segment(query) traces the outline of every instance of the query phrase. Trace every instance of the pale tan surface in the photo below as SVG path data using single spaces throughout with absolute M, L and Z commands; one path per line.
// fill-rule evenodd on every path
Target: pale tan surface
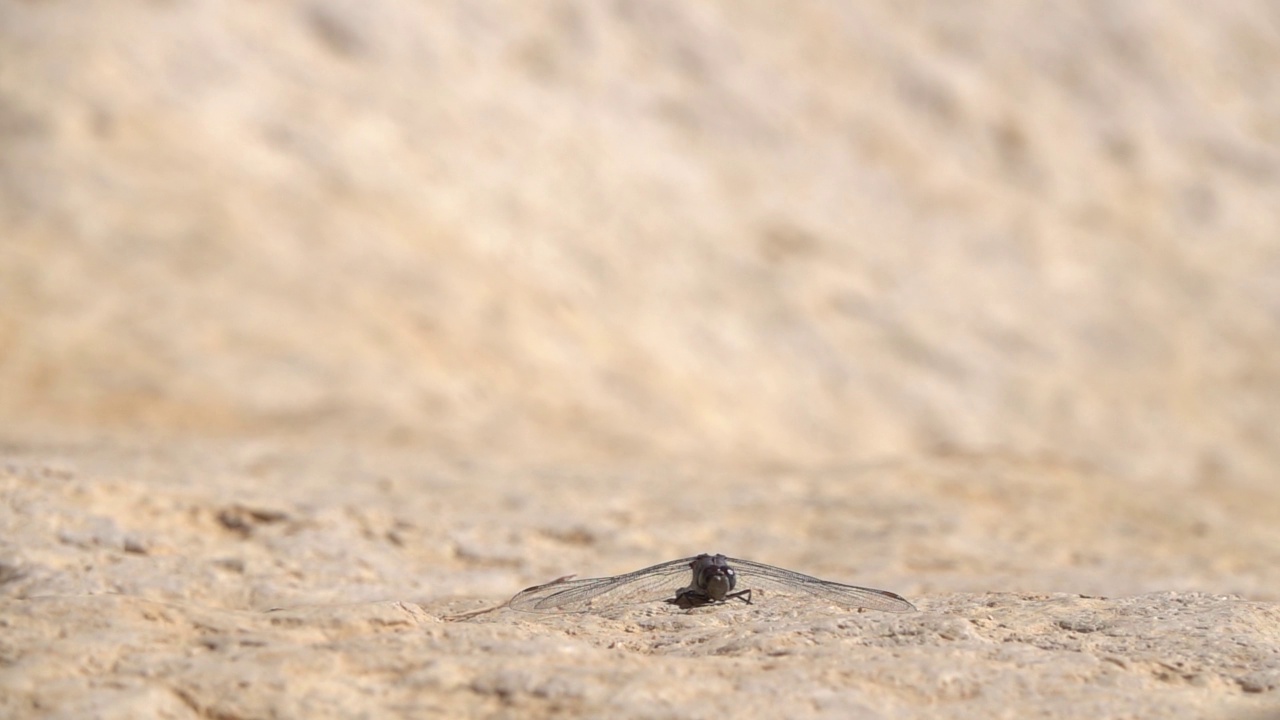
M 724 717 L 749 708 L 794 717 L 1172 717 L 1223 717 L 1275 708 L 1280 685 L 1280 609 L 1270 580 L 1280 560 L 1280 506 L 1273 498 L 1174 490 L 1109 488 L 1105 478 L 1041 464 L 949 458 L 859 469 L 751 474 L 538 471 L 431 467 L 412 454 L 359 455 L 248 444 L 196 448 L 171 444 L 131 456 L 116 450 L 68 449 L 54 465 L 35 460 L 52 452 L 11 453 L 0 486 L 7 500 L 4 569 L 2 711 L 7 716 L 217 717 L 488 716 Z M 597 615 L 533 615 L 500 610 L 455 623 L 447 616 L 493 605 L 519 588 L 573 572 L 613 574 L 701 550 L 724 551 L 828 577 L 900 591 L 919 604 L 918 614 L 850 613 L 816 603 L 735 605 L 687 612 L 659 604 L 627 607 Z
M 512 716 L 755 717 L 1220 717 L 1280 706 L 1280 482 L 1280 16 L 1271 3 L 1100 3 L 1055 10 L 1032 4 L 562 2 L 0 3 L 0 704 L 8 717 Z M 707 550 L 904 593 L 922 607 L 918 615 L 836 614 L 824 607 L 631 608 L 610 616 L 538 618 L 501 611 L 456 624 L 440 619 L 565 574 L 614 574 Z

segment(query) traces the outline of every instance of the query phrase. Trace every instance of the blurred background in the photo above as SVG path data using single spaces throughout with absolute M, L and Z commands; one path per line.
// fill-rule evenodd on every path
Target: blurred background
M 1191 487 L 1227 478 L 1256 488 L 1274 483 L 1280 441 L 1280 5 L 1263 0 L 1043 4 L 1015 2 L 439 2 L 324 0 L 270 3 L 170 2 L 85 3 L 0 1 L 0 437 L 21 439 L 92 435 L 288 437 L 413 448 L 441 455 L 559 464 L 693 461 L 725 467 L 827 466 L 943 452 L 1028 457 Z
M 832 716 L 995 716 L 1228 717 L 1215 703 L 1275 701 L 1280 584 L 1280 4 L 1274 0 L 1140 0 L 1046 3 L 1006 0 L 229 0 L 0 0 L 0 602 L 0 715 L 266 717 L 439 715 L 522 714 L 628 715 L 713 714 L 741 699 Z M 639 606 L 640 623 L 489 615 L 442 631 L 438 617 L 497 604 L 521 588 L 567 575 L 610 576 L 705 550 L 904 594 L 922 614 L 819 619 L 786 604 L 693 619 Z

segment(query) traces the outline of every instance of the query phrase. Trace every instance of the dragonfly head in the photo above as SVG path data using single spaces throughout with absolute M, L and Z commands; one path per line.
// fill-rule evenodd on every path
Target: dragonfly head
M 733 591 L 736 585 L 736 574 L 723 555 L 710 555 L 704 554 L 698 556 L 691 565 L 693 572 L 696 589 L 700 591 L 715 602 L 724 601 L 726 595 Z

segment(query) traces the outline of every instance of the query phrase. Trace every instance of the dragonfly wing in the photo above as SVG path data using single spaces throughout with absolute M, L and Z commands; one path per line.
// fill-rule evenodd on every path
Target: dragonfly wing
M 670 599 L 680 589 L 689 585 L 692 577 L 691 565 L 693 557 L 667 562 L 618 576 L 577 580 L 560 580 L 526 589 L 513 597 L 507 605 L 512 609 L 529 612 L 579 612 L 616 606 Z
M 808 594 L 847 608 L 862 608 L 892 612 L 910 612 L 916 609 L 909 601 L 892 592 L 843 584 L 824 580 L 785 569 L 746 560 L 728 558 L 728 563 L 737 570 L 738 578 L 736 586 L 738 590 L 758 590 L 767 596 L 773 594 L 788 596 Z

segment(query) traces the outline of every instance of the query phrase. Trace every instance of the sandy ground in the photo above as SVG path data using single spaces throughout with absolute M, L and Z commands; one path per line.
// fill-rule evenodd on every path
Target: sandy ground
M 18 718 L 519 717 L 1280 718 L 1280 53 L 1280 18 L 1271 2 L 1092 3 L 1055 8 L 1008 3 L 556 2 L 0 3 L 0 716 Z M 910 597 L 918 613 L 859 612 L 778 597 L 689 611 L 654 602 L 585 614 L 471 613 L 558 576 L 608 576 L 701 552 L 719 552 Z

